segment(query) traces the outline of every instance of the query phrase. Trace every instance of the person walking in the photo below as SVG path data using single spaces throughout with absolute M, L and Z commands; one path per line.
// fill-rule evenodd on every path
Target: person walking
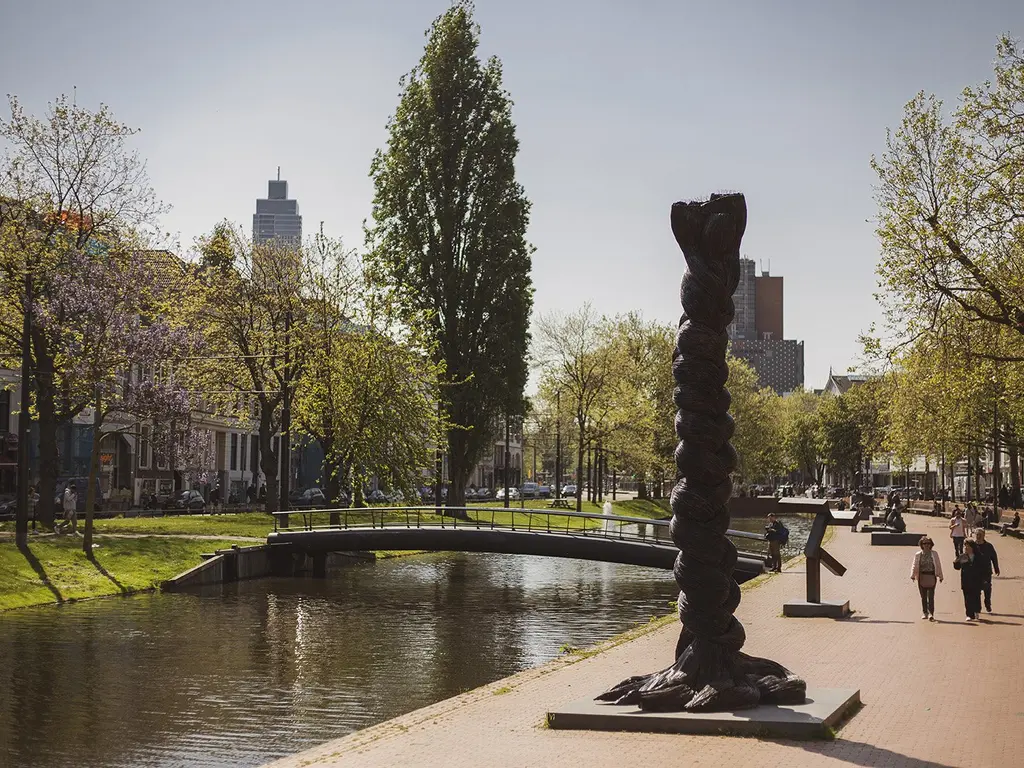
M 943 582 L 943 575 L 940 561 L 938 555 L 934 550 L 934 542 L 929 536 L 922 536 L 919 542 L 920 549 L 914 556 L 912 567 L 911 580 L 917 582 L 922 602 L 922 619 L 934 620 L 934 595 L 937 582 Z
M 979 617 L 981 610 L 981 593 L 983 580 L 982 576 L 980 559 L 977 554 L 977 546 L 975 541 L 967 540 L 964 544 L 964 552 L 954 560 L 954 568 L 960 571 L 961 581 L 961 589 L 963 594 L 967 622 L 973 622 Z
M 61 532 L 66 532 L 68 526 L 70 526 L 72 534 L 77 534 L 77 511 L 78 499 L 76 485 L 71 482 L 64 490 L 62 502 L 65 522 Z
M 784 535 L 782 523 L 778 521 L 774 513 L 768 515 L 768 521 L 765 527 L 765 538 L 768 542 L 769 546 L 769 557 L 767 565 L 769 571 L 778 573 L 781 572 L 781 545 Z
M 982 528 L 975 530 L 975 541 L 977 553 L 978 565 L 981 575 L 981 589 L 984 599 L 985 608 L 988 613 L 992 613 L 991 602 L 993 570 L 996 576 L 1000 575 L 997 553 L 993 545 L 986 540 L 986 531 Z
M 968 536 L 972 534 L 977 522 L 977 508 L 971 503 L 967 503 L 964 517 L 965 519 L 965 532 Z
M 955 506 L 949 525 L 950 533 L 954 545 L 955 557 L 959 557 L 963 554 L 966 535 L 966 524 L 962 513 L 958 506 Z

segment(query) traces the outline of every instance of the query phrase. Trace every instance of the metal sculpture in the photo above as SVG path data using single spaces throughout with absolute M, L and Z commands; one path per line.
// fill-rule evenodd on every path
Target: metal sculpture
M 739 281 L 739 248 L 746 222 L 746 204 L 742 194 L 713 195 L 707 202 L 674 203 L 671 212 L 671 228 L 688 266 L 681 287 L 682 314 L 673 361 L 678 446 L 674 456 L 681 477 L 671 495 L 672 518 L 670 532 L 679 551 L 673 572 L 679 587 L 679 613 L 682 626 L 673 665 L 659 672 L 629 678 L 596 698 L 621 704 L 634 704 L 648 711 L 725 711 L 755 707 L 760 703 L 803 703 L 807 685 L 779 663 L 741 653 L 746 633 L 734 614 L 742 596 L 733 575 L 738 553 L 725 534 L 729 524 L 728 503 L 737 456 L 730 442 L 734 429 L 726 383 L 728 372 L 725 357 L 728 342 L 727 327 L 734 315 L 733 294 Z

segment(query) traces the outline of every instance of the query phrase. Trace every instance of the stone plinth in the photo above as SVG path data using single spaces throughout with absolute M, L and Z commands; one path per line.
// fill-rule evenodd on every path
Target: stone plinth
M 783 615 L 789 617 L 822 617 L 840 619 L 850 615 L 849 601 L 835 600 L 825 600 L 818 602 L 811 602 L 804 600 L 792 600 L 783 605 Z
M 808 688 L 806 702 L 798 705 L 762 705 L 757 708 L 732 712 L 687 713 L 683 712 L 645 712 L 634 706 L 623 706 L 589 700 L 574 702 L 548 712 L 546 721 L 551 729 L 559 729 L 751 736 L 796 739 L 827 738 L 831 736 L 831 728 L 860 704 L 859 689 L 820 689 Z

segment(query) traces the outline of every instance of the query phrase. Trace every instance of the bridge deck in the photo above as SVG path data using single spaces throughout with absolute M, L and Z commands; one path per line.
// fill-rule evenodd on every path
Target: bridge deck
M 399 526 L 334 528 L 303 530 L 280 530 L 268 536 L 268 543 L 275 545 L 290 545 L 308 553 L 351 551 L 397 550 L 455 551 L 534 555 L 593 560 L 667 569 L 671 569 L 678 553 L 677 547 L 671 544 L 625 538 L 599 531 L 553 532 L 504 528 L 484 528 L 425 525 L 418 527 Z M 763 573 L 764 561 L 756 553 L 741 553 L 733 576 L 741 583 Z

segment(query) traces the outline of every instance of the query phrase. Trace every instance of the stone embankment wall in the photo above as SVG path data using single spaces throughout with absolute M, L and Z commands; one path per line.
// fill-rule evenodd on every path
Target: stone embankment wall
M 274 575 L 279 576 L 291 576 L 309 574 L 322 577 L 334 569 L 348 565 L 354 561 L 375 559 L 374 553 L 330 553 L 313 556 L 295 550 L 289 546 L 258 545 L 246 547 L 235 546 L 229 549 L 216 551 L 202 563 L 161 584 L 163 590 L 174 590 L 200 587 Z

